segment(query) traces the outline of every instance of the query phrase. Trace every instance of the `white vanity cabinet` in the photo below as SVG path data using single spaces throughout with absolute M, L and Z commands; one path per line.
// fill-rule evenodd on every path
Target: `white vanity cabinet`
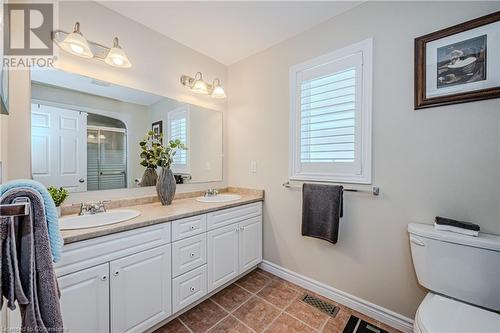
M 100 332 L 109 332 L 109 265 L 106 263 L 80 271 L 63 276 L 58 279 L 61 296 L 60 302 L 65 328 L 70 332 L 77 333 Z
M 171 297 L 171 222 L 137 229 L 65 245 L 61 261 L 55 266 L 61 293 L 61 309 L 63 317 L 64 328 L 72 332 L 98 333 L 121 332 L 142 332 L 172 315 Z
M 74 333 L 144 332 L 178 314 L 194 303 L 210 296 L 211 292 L 238 278 L 261 262 L 262 258 L 262 202 L 257 202 L 144 227 L 64 245 L 61 261 L 54 265 L 61 292 L 61 308 L 65 330 Z M 18 314 L 9 312 L 7 320 L 11 329 L 19 328 Z
M 58 279 L 61 292 L 61 309 L 63 317 L 64 327 L 71 332 L 80 332 L 84 333 L 93 332 L 142 332 L 155 324 L 168 317 L 171 313 L 171 245 L 169 244 L 132 255 L 90 268 L 63 276 Z
M 241 273 L 259 264 L 262 260 L 262 216 L 257 216 L 239 223 L 239 235 L 238 239 L 239 243 L 238 245 L 239 253 L 239 272 Z
M 112 332 L 142 332 L 162 320 L 167 318 L 171 313 L 171 248 L 169 244 L 110 262 L 110 276 L 111 322 Z
M 209 230 L 208 235 L 208 292 L 212 291 L 230 281 L 238 275 L 255 266 L 262 261 L 262 211 L 261 202 L 240 207 L 232 208 L 208 214 L 207 223 Z
M 224 227 L 208 232 L 208 286 L 209 292 L 223 285 L 237 276 L 239 271 L 238 235 L 239 225 L 235 224 Z

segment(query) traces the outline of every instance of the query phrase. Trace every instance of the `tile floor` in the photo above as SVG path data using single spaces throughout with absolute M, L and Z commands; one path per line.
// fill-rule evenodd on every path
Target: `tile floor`
M 224 332 L 239 333 L 307 333 L 312 332 L 341 333 L 351 314 L 382 328 L 391 333 L 397 333 L 398 331 L 346 307 L 329 300 L 325 300 L 339 306 L 340 310 L 334 318 L 329 316 L 309 305 L 301 302 L 300 298 L 306 290 L 300 287 L 262 270 L 256 269 L 247 275 L 157 330 L 153 333 L 220 333 Z

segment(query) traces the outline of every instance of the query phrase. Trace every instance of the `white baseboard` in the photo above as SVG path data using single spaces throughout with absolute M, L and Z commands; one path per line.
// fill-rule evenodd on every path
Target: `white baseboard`
M 382 322 L 403 332 L 409 333 L 413 333 L 413 320 L 400 314 L 377 305 L 317 281 L 294 272 L 265 260 L 259 266 L 260 268 L 286 280 L 296 284 L 306 289 L 310 290 L 359 312 L 376 320 Z

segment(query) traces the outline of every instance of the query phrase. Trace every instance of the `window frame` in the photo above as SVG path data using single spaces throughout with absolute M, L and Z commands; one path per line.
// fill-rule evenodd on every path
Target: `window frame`
M 373 48 L 373 39 L 370 38 L 354 44 L 290 67 L 290 128 L 289 181 L 305 181 L 372 184 L 372 92 Z M 360 119 L 356 119 L 355 135 L 356 139 L 356 149 L 360 150 L 354 163 L 360 163 L 359 173 L 339 172 L 339 169 L 343 169 L 341 165 L 329 172 L 305 172 L 301 170 L 302 164 L 300 159 L 301 115 L 300 105 L 301 95 L 301 73 L 319 66 L 333 65 L 359 53 L 361 54 L 361 99 L 359 103 L 356 99 L 356 104 L 360 103 L 361 109 L 359 113 Z M 358 83 L 356 87 L 358 93 Z

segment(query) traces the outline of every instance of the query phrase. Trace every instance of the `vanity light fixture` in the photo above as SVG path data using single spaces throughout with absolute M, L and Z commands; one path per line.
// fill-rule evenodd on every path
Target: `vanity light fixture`
M 131 64 L 127 57 L 125 53 L 122 49 L 119 44 L 119 40 L 116 36 L 113 40 L 113 46 L 109 51 L 104 61 L 108 64 L 112 66 L 123 68 L 130 68 Z
M 211 97 L 221 99 L 226 98 L 226 95 L 224 90 L 220 83 L 220 81 L 218 78 L 214 80 L 212 86 L 212 90 Z
M 198 73 L 196 73 L 193 84 L 192 83 L 191 89 L 194 93 L 203 94 L 208 94 L 208 84 L 203 80 L 201 71 L 200 73 L 199 71 Z
M 226 98 L 226 95 L 222 86 L 219 79 L 217 77 L 213 82 L 213 84 L 206 83 L 203 79 L 201 72 L 197 72 L 194 78 L 187 75 L 182 75 L 180 79 L 181 84 L 191 89 L 191 91 L 195 93 L 209 95 L 214 98 Z
M 119 40 L 116 36 L 113 40 L 113 47 L 108 47 L 86 39 L 80 31 L 80 23 L 76 21 L 73 33 L 69 33 L 62 30 L 55 30 L 52 34 L 52 38 L 55 44 L 65 51 L 73 55 L 85 58 L 91 58 L 100 60 L 112 66 L 120 68 L 129 68 L 132 66 L 127 56 L 119 44 Z
M 80 23 L 76 21 L 73 32 L 68 34 L 59 44 L 60 48 L 69 53 L 78 56 L 85 58 L 93 58 L 94 55 L 90 48 L 87 40 L 80 31 Z

